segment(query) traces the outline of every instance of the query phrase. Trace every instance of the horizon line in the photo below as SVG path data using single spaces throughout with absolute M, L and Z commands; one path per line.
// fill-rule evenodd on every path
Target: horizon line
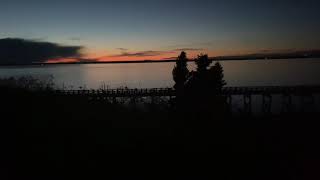
M 175 62 L 178 60 L 174 59 L 170 59 L 168 60 L 131 60 L 111 61 L 84 61 L 64 62 L 36 62 L 29 64 L 1 64 L 0 62 L 0 67 L 11 66 L 26 66 L 41 65 L 39 66 L 46 65 L 59 65 L 86 64 L 121 64 L 142 63 L 160 63 Z M 278 60 L 307 59 L 320 58 L 320 56 L 311 57 L 307 56 L 287 57 L 255 57 L 249 58 L 251 57 L 231 56 L 222 57 L 224 56 L 220 57 L 210 57 L 209 59 L 213 61 L 246 61 L 267 60 Z M 188 62 L 193 62 L 197 59 L 193 58 L 195 59 L 188 59 Z

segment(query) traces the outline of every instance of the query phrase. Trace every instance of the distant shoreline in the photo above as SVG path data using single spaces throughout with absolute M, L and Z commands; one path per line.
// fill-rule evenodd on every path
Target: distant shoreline
M 0 64 L 0 67 L 15 66 L 32 66 L 36 65 L 36 66 L 65 65 L 71 65 L 80 64 L 78 65 L 85 64 L 126 64 L 147 63 L 161 63 L 176 62 L 176 60 L 134 60 L 132 61 L 101 61 L 73 62 L 67 62 L 47 63 L 42 63 L 22 64 Z M 267 60 L 275 60 L 304 59 L 309 59 L 320 58 L 320 57 L 270 57 L 247 57 L 235 56 L 231 56 L 229 57 L 219 57 L 211 58 L 211 60 L 216 61 L 246 61 Z M 189 62 L 193 62 L 196 60 L 192 59 L 191 59 L 187 61 Z

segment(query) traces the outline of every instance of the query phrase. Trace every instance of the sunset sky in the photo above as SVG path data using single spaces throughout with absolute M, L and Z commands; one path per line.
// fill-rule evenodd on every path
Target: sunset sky
M 224 55 L 234 55 L 267 51 L 288 51 L 306 49 L 318 49 L 320 45 L 320 20 L 320 0 L 279 0 L 275 1 L 269 0 L 158 0 L 56 0 L 49 1 L 44 0 L 0 0 L 0 39 L 7 38 L 17 38 L 54 43 L 67 46 L 82 46 L 81 53 L 84 58 L 103 60 L 130 60 L 163 59 L 175 57 L 183 50 L 187 51 L 191 58 L 202 52 L 207 53 L 211 56 Z

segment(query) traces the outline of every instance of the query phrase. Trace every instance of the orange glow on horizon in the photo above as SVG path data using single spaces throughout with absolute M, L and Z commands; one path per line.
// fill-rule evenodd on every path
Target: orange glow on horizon
M 142 60 L 140 61 L 147 60 L 163 60 L 169 58 L 168 56 L 153 56 L 137 57 L 125 56 L 113 57 L 107 56 L 103 56 L 95 59 L 97 59 L 97 61 L 137 61 Z
M 79 60 L 78 59 L 70 58 L 63 58 L 61 59 L 52 59 L 45 62 L 48 63 L 68 63 L 79 62 Z
M 175 59 L 179 56 L 180 52 L 175 52 L 177 53 L 163 53 L 162 55 L 152 56 L 118 56 L 102 55 L 100 56 L 96 54 L 93 56 L 88 57 L 88 59 L 94 59 L 100 62 L 107 61 L 134 61 L 153 60 L 170 60 Z M 188 52 L 187 50 L 187 55 L 189 59 L 193 59 L 197 57 L 197 55 L 201 54 L 202 53 L 207 53 L 205 52 L 196 51 Z M 215 53 L 209 53 L 208 52 L 209 56 L 215 54 Z
M 72 58 L 52 59 L 47 61 L 46 63 L 69 63 L 82 62 L 80 61 L 86 62 L 95 61 L 99 62 L 118 61 L 134 61 L 155 60 L 175 60 L 181 52 L 177 52 L 175 53 L 164 53 L 160 55 L 154 56 L 124 56 L 104 55 L 100 55 L 97 53 L 88 54 L 88 55 L 81 58 L 80 59 Z M 221 54 L 225 54 L 223 53 L 219 53 L 194 51 L 190 52 L 187 51 L 187 55 L 189 59 L 193 59 L 197 57 L 197 55 L 201 54 L 201 53 L 210 55 L 209 56 L 209 57 L 218 56 Z

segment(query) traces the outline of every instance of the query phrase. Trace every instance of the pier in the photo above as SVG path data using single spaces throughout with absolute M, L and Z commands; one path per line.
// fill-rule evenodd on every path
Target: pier
M 319 100 L 320 92 L 320 85 L 318 86 L 266 86 L 244 87 L 224 87 L 220 95 L 224 96 L 226 99 L 226 105 L 231 112 L 240 111 L 244 114 L 250 115 L 253 113 L 253 109 L 259 107 L 260 113 L 267 114 L 272 114 L 276 102 L 279 107 L 278 109 L 281 113 L 297 111 L 302 112 L 318 112 L 317 107 L 317 100 Z M 93 101 L 97 100 L 111 102 L 123 102 L 127 100 L 130 102 L 139 102 L 136 100 L 141 98 L 150 99 L 151 103 L 157 102 L 156 99 L 161 99 L 168 102 L 167 104 L 170 105 L 170 101 L 176 96 L 176 91 L 171 88 L 162 88 L 140 89 L 131 89 L 125 88 L 123 89 L 85 90 L 55 90 L 53 93 L 58 96 L 66 96 L 70 97 L 79 96 L 87 98 Z M 241 110 L 235 110 L 235 101 L 239 107 Z

